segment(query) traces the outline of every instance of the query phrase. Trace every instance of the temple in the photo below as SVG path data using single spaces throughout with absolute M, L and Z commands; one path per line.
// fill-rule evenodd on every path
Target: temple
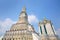
M 20 13 L 19 18 L 16 24 L 13 24 L 10 29 L 11 30 L 6 31 L 5 35 L 3 36 L 2 40 L 58 40 L 55 32 L 54 27 L 51 22 L 51 21 L 44 18 L 44 20 L 40 22 L 39 23 L 39 33 L 37 33 L 34 29 L 33 25 L 31 25 L 28 21 L 28 16 L 26 10 L 26 9 L 27 8 L 23 7 L 21 12 Z

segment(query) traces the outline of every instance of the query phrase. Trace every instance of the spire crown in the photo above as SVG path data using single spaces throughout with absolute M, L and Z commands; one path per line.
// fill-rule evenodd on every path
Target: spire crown
M 47 20 L 46 16 L 45 18 L 44 16 L 44 20 Z
M 22 11 L 26 11 L 26 8 L 25 5 L 22 9 Z

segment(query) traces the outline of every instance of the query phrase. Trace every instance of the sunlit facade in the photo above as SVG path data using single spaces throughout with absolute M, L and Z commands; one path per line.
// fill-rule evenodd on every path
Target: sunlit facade
M 39 22 L 39 30 L 40 40 L 58 40 L 54 27 L 50 20 L 47 20 L 45 17 L 44 20 Z
M 34 36 L 35 38 L 36 37 L 37 40 L 39 39 L 35 36 L 39 36 L 38 35 L 35 31 L 32 25 L 30 24 L 29 24 L 28 20 L 28 16 L 26 12 L 26 8 L 24 7 L 23 6 L 21 13 L 20 12 L 19 18 L 16 24 L 13 24 L 9 31 L 6 31 L 6 32 L 3 38 L 1 39 L 4 40 L 35 40 Z M 36 35 L 34 35 L 34 34 L 35 34 Z
M 55 31 L 51 22 L 51 21 L 45 19 L 41 22 L 39 22 L 39 33 L 35 32 L 34 28 L 28 21 L 28 16 L 26 12 L 26 8 L 24 7 L 23 7 L 21 12 L 19 16 L 19 18 L 16 24 L 13 24 L 11 28 L 9 29 L 11 30 L 6 31 L 5 35 L 3 36 L 2 40 L 57 40 L 57 36 L 55 35 Z

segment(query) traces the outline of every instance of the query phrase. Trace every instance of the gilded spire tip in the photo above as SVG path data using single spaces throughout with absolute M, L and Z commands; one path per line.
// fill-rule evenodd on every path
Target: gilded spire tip
M 22 11 L 26 11 L 26 8 L 25 5 L 22 9 Z

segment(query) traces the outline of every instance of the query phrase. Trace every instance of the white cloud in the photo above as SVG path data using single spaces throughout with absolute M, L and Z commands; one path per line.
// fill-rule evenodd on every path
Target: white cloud
M 3 21 L 0 20 L 0 23 L 2 27 L 10 26 L 10 25 L 14 23 L 10 18 L 8 18 Z
M 15 23 L 16 22 L 10 19 L 11 18 L 6 18 L 6 19 L 2 21 L 1 19 L 0 22 L 0 37 L 5 31 L 10 29 L 11 25 Z
M 2 40 L 3 36 L 2 37 L 1 35 L 0 40 Z
M 0 36 L 5 33 L 6 30 L 9 30 L 12 25 L 13 24 L 17 22 L 12 20 L 13 19 L 7 18 L 6 19 L 2 21 L 1 19 L 0 22 Z M 38 23 L 38 20 L 36 16 L 32 14 L 30 15 L 28 15 L 28 19 L 29 23 Z
M 38 23 L 38 19 L 35 15 L 31 14 L 32 15 L 28 15 L 28 19 L 29 23 Z

